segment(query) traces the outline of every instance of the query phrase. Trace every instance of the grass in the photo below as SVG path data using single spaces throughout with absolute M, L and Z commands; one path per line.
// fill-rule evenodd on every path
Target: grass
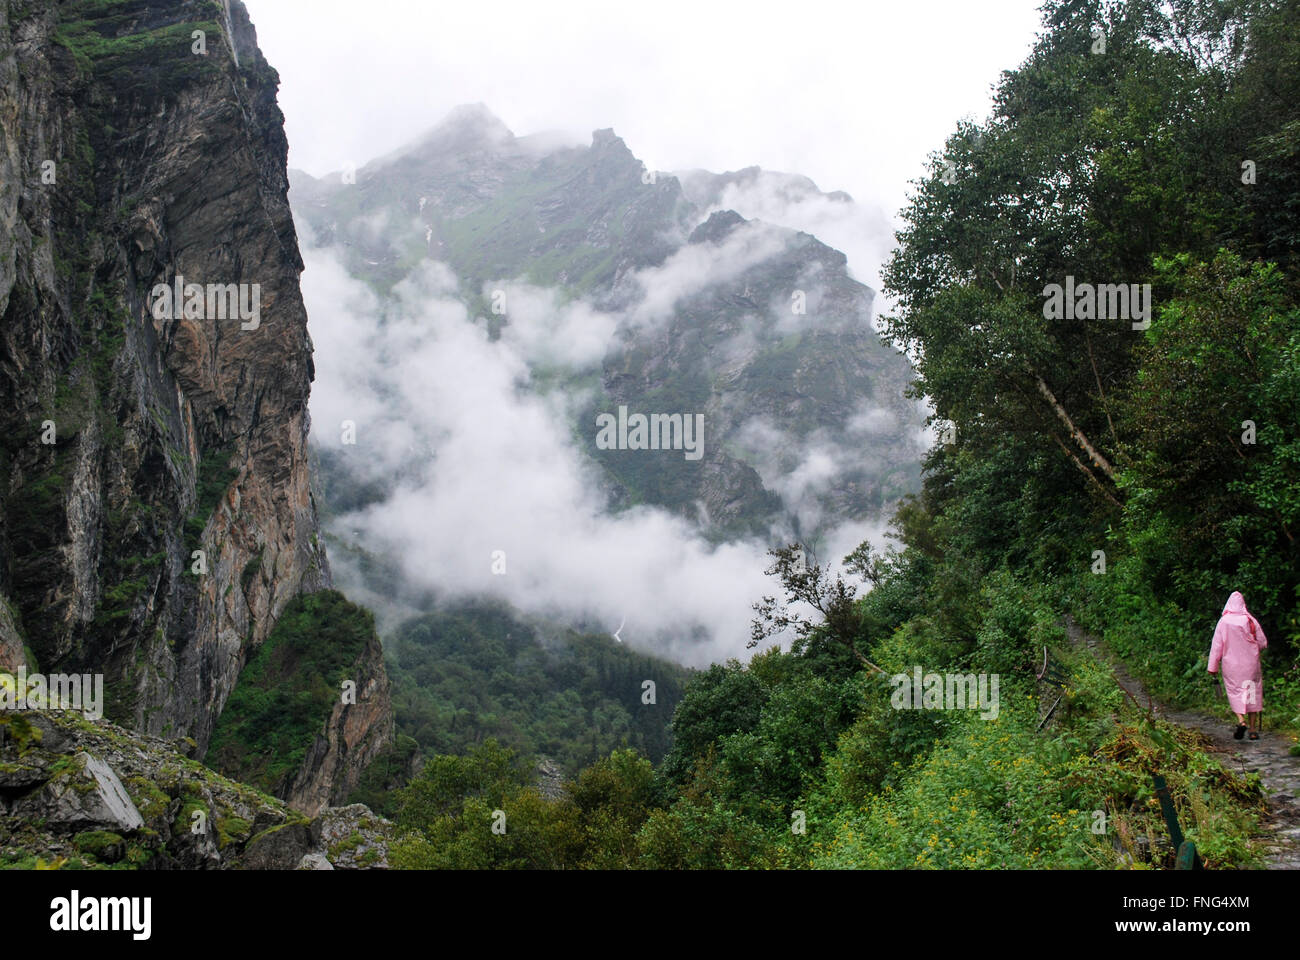
M 196 544 L 200 541 L 207 524 L 223 496 L 238 475 L 239 469 L 228 465 L 235 451 L 231 443 L 204 453 L 197 467 L 195 503 L 185 527 L 187 543 Z
M 208 762 L 215 769 L 273 794 L 281 791 L 301 767 L 308 749 L 339 701 L 342 681 L 348 678 L 375 629 L 371 612 L 351 603 L 335 590 L 299 596 L 288 605 L 267 640 L 252 654 L 217 723 L 210 746 Z

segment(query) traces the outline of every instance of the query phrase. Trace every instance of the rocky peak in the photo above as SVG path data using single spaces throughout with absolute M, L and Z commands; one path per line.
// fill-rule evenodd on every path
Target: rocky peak
M 634 155 L 623 140 L 615 134 L 611 127 L 593 131 L 590 152 L 592 163 L 612 176 L 624 176 L 635 174 L 639 181 L 644 165 Z
M 514 135 L 504 122 L 481 103 L 474 103 L 457 106 L 438 124 L 417 142 L 421 149 L 446 150 L 460 152 L 497 146 L 514 141 Z
M 592 132 L 592 149 L 598 151 L 610 150 L 630 153 L 624 141 L 616 135 L 612 128 L 601 128 Z
M 746 222 L 744 218 L 733 210 L 715 211 L 707 220 L 692 231 L 688 242 L 694 244 L 707 242 L 716 243 L 723 239 L 735 229 Z

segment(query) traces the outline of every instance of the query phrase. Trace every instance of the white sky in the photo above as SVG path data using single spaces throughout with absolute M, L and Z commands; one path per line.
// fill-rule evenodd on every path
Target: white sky
M 286 116 L 291 165 L 319 175 L 381 155 L 417 136 L 460 103 L 483 102 L 518 135 L 557 128 L 587 139 L 594 128 L 612 127 L 651 170 L 701 167 L 720 172 L 752 165 L 809 176 L 825 191 L 841 189 L 893 216 L 904 203 L 907 185 L 961 117 L 984 118 L 999 71 L 1018 65 L 1031 47 L 1039 22 L 1035 0 L 807 0 L 792 4 L 757 0 L 657 0 L 648 4 L 615 0 L 365 0 L 245 0 L 265 54 L 281 76 L 280 104 Z

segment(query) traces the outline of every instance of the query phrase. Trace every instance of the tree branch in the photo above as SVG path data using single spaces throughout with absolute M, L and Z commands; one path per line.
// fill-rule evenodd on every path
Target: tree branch
M 1092 350 L 1090 336 L 1085 325 L 1085 341 L 1090 362 L 1098 388 L 1099 394 L 1108 423 L 1113 442 L 1118 446 L 1118 440 L 1111 415 L 1109 411 L 1108 402 L 1102 386 Z
M 1052 438 L 1062 450 L 1090 480 L 1105 497 L 1117 507 L 1123 508 L 1121 502 L 1109 492 L 1101 483 L 1096 476 L 1065 444 L 1058 436 L 1052 433 Z
M 1104 456 L 1096 450 L 1086 436 L 1075 424 L 1042 378 L 1031 370 L 1029 371 L 1034 378 L 1039 392 L 1046 400 L 1066 427 L 1069 434 L 1097 467 L 1101 469 L 1109 479 L 1114 480 L 1114 469 Z
M 884 670 L 864 657 L 858 650 L 854 641 L 849 640 L 849 647 L 854 656 L 863 664 L 873 671 L 882 675 L 886 675 Z

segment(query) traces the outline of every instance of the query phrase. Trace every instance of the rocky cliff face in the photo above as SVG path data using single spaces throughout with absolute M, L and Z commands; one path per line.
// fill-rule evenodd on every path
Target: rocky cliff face
M 262 56 L 240 0 L 0 0 L 0 532 L 0 665 L 15 665 L 27 649 L 44 672 L 104 672 L 110 718 L 147 734 L 194 739 L 200 757 L 250 650 L 262 642 L 291 598 L 331 583 L 309 482 L 307 402 L 314 368 L 298 280 L 302 265 L 286 196 L 286 144 L 276 100 L 277 75 Z M 377 703 L 332 717 L 325 749 L 302 773 L 301 790 L 314 797 L 327 795 L 358 756 L 339 757 L 339 747 L 363 739 L 361 729 L 379 721 Z M 204 288 L 170 315 L 155 288 L 178 280 Z M 356 670 L 377 683 L 383 666 L 373 645 Z M 211 286 L 235 290 L 240 301 L 213 301 Z
M 342 804 L 357 785 L 362 772 L 393 738 L 394 719 L 388 679 L 383 667 L 382 651 L 378 640 L 372 635 L 359 661 L 355 704 L 335 703 L 322 733 L 317 734 L 298 773 L 286 792 L 294 806 L 313 816 L 328 806 Z

